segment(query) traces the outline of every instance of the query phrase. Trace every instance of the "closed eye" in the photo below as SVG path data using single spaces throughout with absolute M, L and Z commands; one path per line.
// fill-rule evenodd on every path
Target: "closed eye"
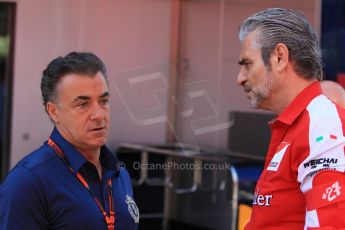
M 81 102 L 77 104 L 77 107 L 83 108 L 82 109 L 87 107 L 89 103 L 88 101 L 83 101 L 85 102 Z
M 102 98 L 100 101 L 101 104 L 103 105 L 107 105 L 109 102 L 109 98 Z

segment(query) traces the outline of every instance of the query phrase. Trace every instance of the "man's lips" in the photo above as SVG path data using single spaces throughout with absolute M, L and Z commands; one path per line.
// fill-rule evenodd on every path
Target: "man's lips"
M 99 127 L 91 129 L 88 131 L 101 131 L 105 130 L 105 127 Z
M 248 99 L 249 98 L 250 100 L 250 96 L 251 88 L 249 87 L 244 87 L 244 91 Z

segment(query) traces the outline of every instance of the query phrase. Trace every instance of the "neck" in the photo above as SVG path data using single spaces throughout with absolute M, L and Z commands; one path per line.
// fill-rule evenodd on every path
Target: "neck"
M 64 138 L 66 140 L 70 143 L 85 157 L 87 161 L 91 162 L 96 167 L 100 180 L 102 177 L 102 167 L 100 161 L 100 147 L 96 148 L 90 148 L 84 149 L 86 148 L 81 148 L 78 146 L 78 142 L 73 139 L 69 134 L 68 136 L 68 132 L 65 132 L 65 129 L 57 124 L 55 124 L 56 127 L 60 133 Z
M 77 147 L 76 147 L 77 149 L 86 159 L 87 160 L 93 164 L 97 167 L 97 165 L 100 165 L 100 159 L 99 161 L 100 155 L 100 149 L 90 151 L 90 150 L 81 149 Z
M 261 108 L 266 109 L 271 111 L 277 115 L 280 115 L 288 106 L 305 88 L 317 80 L 311 79 L 308 80 L 296 75 L 290 75 L 288 76 L 284 76 L 280 79 L 284 79 L 280 82 L 276 82 L 275 89 L 272 89 L 269 100 L 265 100 L 269 103 L 263 104 Z

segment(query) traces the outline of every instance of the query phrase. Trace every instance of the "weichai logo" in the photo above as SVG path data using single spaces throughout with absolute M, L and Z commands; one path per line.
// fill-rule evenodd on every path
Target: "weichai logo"
M 316 168 L 318 165 L 322 165 L 324 167 L 330 167 L 331 164 L 336 164 L 338 160 L 339 159 L 333 158 L 320 158 L 318 159 L 314 159 L 309 161 L 305 163 L 304 164 L 304 168 L 312 167 L 311 168 L 311 169 Z

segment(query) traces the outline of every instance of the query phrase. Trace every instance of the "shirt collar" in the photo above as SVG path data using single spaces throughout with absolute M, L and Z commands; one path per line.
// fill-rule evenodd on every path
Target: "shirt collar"
M 310 102 L 312 100 L 317 96 L 321 94 L 322 94 L 321 89 L 320 83 L 321 82 L 317 81 L 312 83 L 300 92 L 295 98 L 288 106 L 277 118 L 279 121 L 288 125 L 291 125 L 295 120 L 306 108 Z
M 60 134 L 56 127 L 54 127 L 54 128 L 50 136 L 50 137 L 61 150 L 70 164 L 75 174 L 78 172 L 82 165 L 86 163 L 87 161 L 85 157 L 69 142 Z M 117 166 L 118 166 L 119 161 L 105 145 L 101 146 L 100 159 L 102 166 L 117 173 L 119 171 Z

